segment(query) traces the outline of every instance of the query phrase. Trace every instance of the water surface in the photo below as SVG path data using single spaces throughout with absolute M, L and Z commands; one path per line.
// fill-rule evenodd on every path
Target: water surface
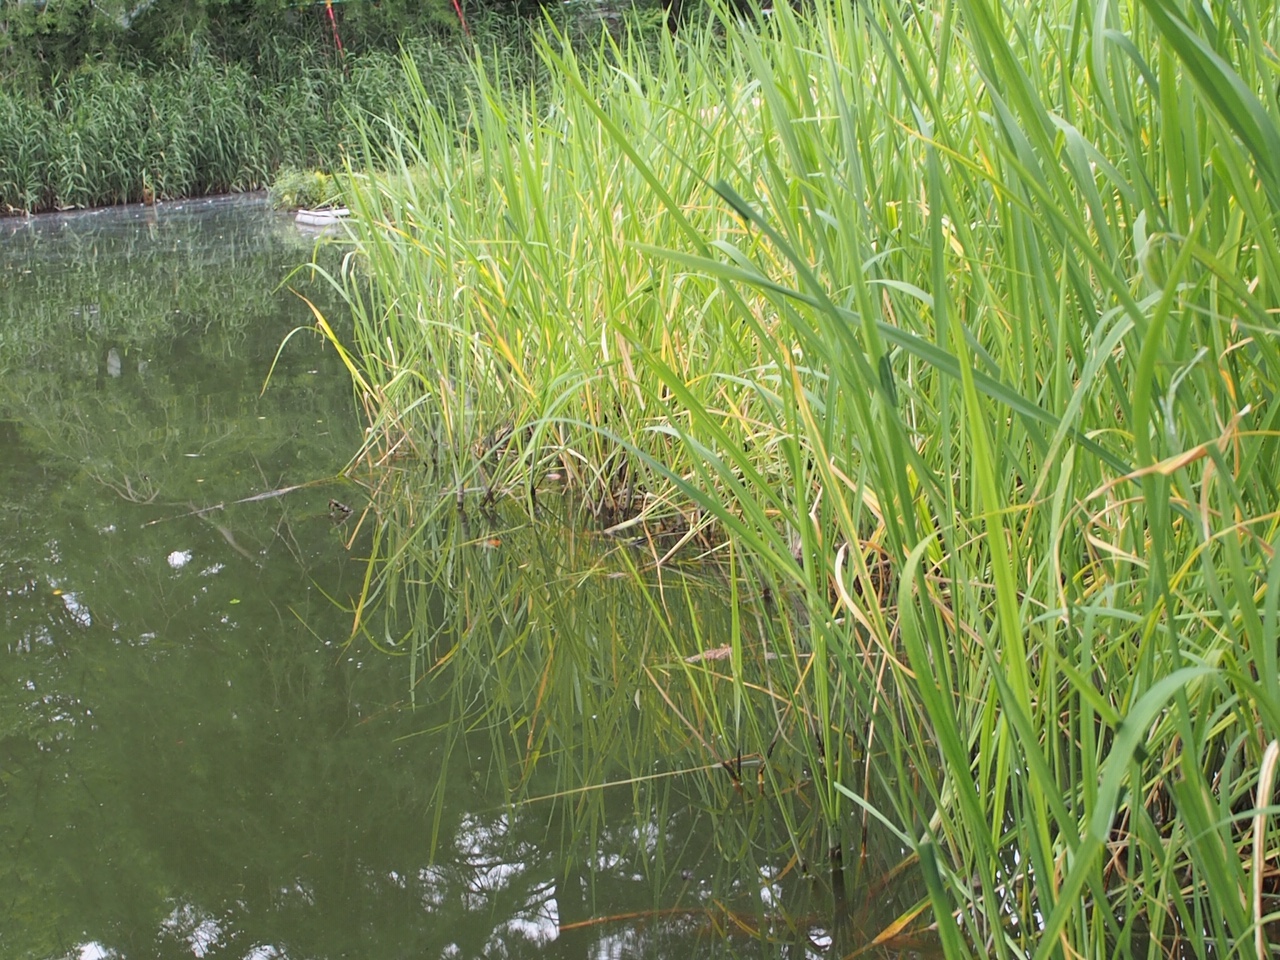
M 577 759 L 567 755 L 524 771 L 534 733 L 501 727 L 478 692 L 426 681 L 390 637 L 352 636 L 351 604 L 362 588 L 363 486 L 336 479 L 362 435 L 349 380 L 332 352 L 310 332 L 291 339 L 265 383 L 283 338 L 311 317 L 301 292 L 341 323 L 337 299 L 293 268 L 311 257 L 313 239 L 251 197 L 0 222 L 0 869 L 0 956 L 41 960 L 174 957 L 244 958 L 842 956 L 862 946 L 915 898 L 876 879 L 901 853 L 883 849 L 852 873 L 844 900 L 773 832 L 773 810 L 749 789 L 707 789 L 717 772 L 673 778 L 659 791 L 622 787 L 593 793 L 592 805 L 562 798 L 512 807 L 510 797 L 561 791 Z M 535 520 L 505 539 L 498 519 L 455 521 L 461 542 L 480 556 L 540 551 L 539 581 L 593 593 L 561 631 L 611 629 L 600 644 L 642 635 L 645 610 L 622 610 L 613 590 L 625 565 L 590 532 Z M 610 677 L 574 676 L 567 698 L 595 688 L 625 707 L 640 692 L 612 690 Z M 634 759 L 591 767 L 593 775 L 621 778 Z M 444 597 L 416 615 L 445 616 Z M 640 773 L 664 774 L 660 758 Z

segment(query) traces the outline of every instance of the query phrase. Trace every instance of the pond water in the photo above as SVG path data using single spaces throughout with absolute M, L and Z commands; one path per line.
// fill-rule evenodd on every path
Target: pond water
M 340 324 L 340 305 L 323 285 L 291 270 L 311 257 L 314 241 L 258 199 L 243 197 L 0 222 L 0 889 L 0 957 L 79 960 L 164 957 L 241 958 L 844 956 L 859 950 L 920 897 L 891 876 L 904 851 L 874 838 L 841 887 L 802 866 L 809 853 L 787 842 L 773 805 L 717 768 L 673 777 L 677 765 L 638 752 L 627 712 L 642 694 L 587 670 L 562 681 L 539 659 L 476 655 L 465 669 L 449 650 L 403 655 L 394 635 L 353 634 L 352 604 L 363 588 L 369 531 L 366 487 L 338 477 L 362 436 L 349 379 L 334 354 L 310 331 L 291 338 L 265 382 L 283 338 L 311 319 L 302 292 Z M 470 590 L 482 579 L 496 609 L 526 605 L 530 576 L 586 589 L 557 631 L 612 630 L 604 644 L 645 634 L 643 603 L 630 613 L 617 592 L 626 563 L 587 531 L 540 522 L 469 521 L 452 518 L 440 534 L 480 560 L 458 573 Z M 416 617 L 470 617 L 458 634 L 475 630 L 474 613 L 437 585 L 423 595 Z M 580 711 L 552 740 L 543 740 L 544 696 L 560 696 Z M 516 690 L 528 686 L 526 728 L 491 706 L 495 690 Z M 603 761 L 569 751 L 565 730 L 595 728 Z M 575 785 L 635 779 L 645 783 L 574 794 Z M 550 798 L 512 806 L 514 795 Z

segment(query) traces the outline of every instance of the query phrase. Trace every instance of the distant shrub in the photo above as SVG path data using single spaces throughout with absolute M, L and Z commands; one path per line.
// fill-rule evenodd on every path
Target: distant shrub
M 285 166 L 280 168 L 270 185 L 269 196 L 274 206 L 283 209 L 307 208 L 312 209 L 334 205 L 340 197 L 341 190 L 331 175 L 319 170 L 302 170 L 292 166 Z

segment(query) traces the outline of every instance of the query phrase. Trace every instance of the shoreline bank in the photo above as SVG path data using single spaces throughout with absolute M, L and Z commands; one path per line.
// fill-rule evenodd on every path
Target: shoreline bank
M 160 211 L 177 209 L 184 205 L 195 203 L 225 201 L 240 199 L 270 201 L 266 187 L 242 191 L 218 192 L 168 198 L 147 203 L 137 201 L 35 211 L 0 211 L 0 224 L 18 223 L 36 220 L 45 220 L 63 217 L 85 216 L 103 213 L 123 211 L 135 207 L 140 211 L 151 210 Z

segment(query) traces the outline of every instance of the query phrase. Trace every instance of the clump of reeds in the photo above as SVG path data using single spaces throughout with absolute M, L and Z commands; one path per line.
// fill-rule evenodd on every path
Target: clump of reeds
M 304 45 L 284 45 L 254 70 L 238 62 L 197 55 L 184 64 L 148 69 L 111 62 L 88 65 L 53 80 L 38 96 L 18 84 L 0 87 L 0 213 L 32 212 L 249 190 L 264 187 L 280 165 L 338 170 L 348 149 L 358 141 L 362 117 L 403 113 L 414 103 L 403 83 L 400 58 L 375 51 L 338 62 Z M 407 42 L 404 53 L 418 64 L 433 90 L 461 90 L 469 83 L 468 48 L 459 41 L 425 40 Z M 491 36 L 516 66 L 530 62 L 515 31 Z
M 605 41 L 587 52 L 547 39 L 545 85 L 514 90 L 481 62 L 465 138 L 411 69 L 416 110 L 392 131 L 390 169 L 350 181 L 359 266 L 352 278 L 359 352 L 350 361 L 372 410 L 371 457 L 409 457 L 439 468 L 447 496 L 534 491 L 552 469 L 620 533 L 675 514 L 732 546 L 739 573 L 784 603 L 770 642 L 799 668 L 784 711 L 804 720 L 786 746 L 804 755 L 833 843 L 854 813 L 884 818 L 917 853 L 948 955 L 1253 955 L 1256 932 L 1273 911 L 1275 839 L 1253 796 L 1265 746 L 1280 736 L 1280 585 L 1275 312 L 1280 306 L 1280 140 L 1270 8 L 1212 9 L 1163 0 L 994 6 L 985 0 L 779 7 L 768 22 L 732 20 L 652 43 Z M 740 702 L 731 683 L 702 693 L 727 712 Z M 870 810 L 866 782 L 888 783 L 891 800 Z

